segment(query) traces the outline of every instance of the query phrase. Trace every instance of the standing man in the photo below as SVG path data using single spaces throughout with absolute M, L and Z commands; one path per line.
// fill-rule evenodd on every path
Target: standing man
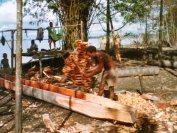
M 53 41 L 54 47 L 55 50 L 56 48 L 56 41 L 52 38 L 51 34 L 55 34 L 55 29 L 53 27 L 53 23 L 51 21 L 49 24 L 49 27 L 47 27 L 48 33 L 48 41 L 50 49 L 51 49 L 51 45 Z
M 96 65 L 88 70 L 87 70 L 83 72 L 81 71 L 82 75 L 88 77 L 92 77 L 94 75 L 98 74 L 103 71 L 102 77 L 101 80 L 99 87 L 98 94 L 100 96 L 102 96 L 104 92 L 104 88 L 107 83 L 109 90 L 110 93 L 109 96 L 110 99 L 117 100 L 117 99 L 114 94 L 114 88 L 116 84 L 116 80 L 117 78 L 115 69 L 116 69 L 114 62 L 111 56 L 103 52 L 99 51 L 97 51 L 95 46 L 88 46 L 86 49 L 86 54 L 90 57 L 96 60 Z

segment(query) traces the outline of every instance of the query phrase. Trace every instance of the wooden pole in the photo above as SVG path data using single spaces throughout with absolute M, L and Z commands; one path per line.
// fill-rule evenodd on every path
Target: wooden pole
M 42 79 L 42 70 L 43 72 L 42 67 L 42 60 L 40 56 L 39 60 L 40 72 L 40 76 Z
M 83 21 L 81 21 L 81 40 L 84 41 L 84 37 L 83 28 Z
M 141 93 L 143 93 L 145 91 L 143 81 L 143 76 L 141 75 L 137 76 L 139 77 L 139 80 L 141 89 Z
M 22 120 L 21 122 L 22 114 L 22 103 L 21 99 L 22 89 L 21 81 L 22 69 L 22 55 L 21 57 L 22 53 L 21 54 L 22 50 L 22 2 L 23 4 L 22 0 L 18 0 L 17 3 L 17 34 L 16 39 L 17 37 L 16 54 L 16 83 L 15 100 L 15 132 L 18 133 L 22 133 Z
M 110 21 L 112 33 L 113 45 L 114 43 L 115 49 L 116 57 L 119 64 L 121 64 L 121 60 L 120 49 L 120 38 L 117 37 L 115 31 L 114 33 L 114 28 L 111 16 L 110 19 L 109 17 Z
M 110 4 L 109 6 L 110 2 L 111 1 L 107 0 L 107 8 L 106 21 L 106 25 L 107 29 L 106 34 L 106 49 L 105 47 L 106 52 L 109 52 L 110 46 L 110 21 L 109 20 L 111 16 L 110 15 Z
M 162 35 L 163 21 L 162 23 L 163 19 L 163 0 L 161 0 L 160 3 L 160 7 L 159 20 L 160 21 L 159 24 L 159 38 L 158 49 L 159 51 L 158 52 L 159 60 L 162 60 Z
M 13 69 L 14 65 L 13 67 L 14 59 L 13 61 L 14 56 L 13 58 L 14 54 L 14 31 L 12 29 L 11 34 L 11 40 L 12 38 L 11 43 L 11 69 Z
M 148 46 L 148 15 L 146 13 L 146 21 L 145 25 L 146 23 L 145 32 L 145 44 L 147 48 Z

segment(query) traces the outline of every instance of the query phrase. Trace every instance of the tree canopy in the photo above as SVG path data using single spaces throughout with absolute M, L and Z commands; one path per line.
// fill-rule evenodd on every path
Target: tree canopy
M 152 29 L 156 26 L 158 30 L 158 16 L 157 12 L 159 11 L 159 1 L 147 0 L 109 0 L 109 2 L 104 0 L 52 0 L 54 1 L 48 0 L 25 0 L 24 5 L 24 15 L 30 15 L 34 17 L 32 18 L 37 18 L 37 23 L 48 21 L 46 14 L 49 10 L 53 12 L 58 18 L 61 26 L 62 24 L 65 28 L 65 45 L 67 49 L 74 49 L 74 41 L 78 39 L 83 39 L 83 41 L 88 41 L 88 31 L 90 26 L 93 22 L 100 23 L 104 32 L 110 32 L 106 24 L 110 25 L 108 20 L 112 20 L 113 24 L 119 22 L 121 17 L 122 24 L 114 28 L 116 32 L 117 31 L 124 27 L 126 24 L 133 23 L 142 22 L 146 22 L 147 29 Z M 176 28 L 177 22 L 175 11 L 176 11 L 176 4 L 175 0 L 171 0 L 169 1 L 165 1 L 165 10 L 163 14 L 166 15 L 166 23 L 164 23 L 168 28 L 168 34 L 173 34 L 173 38 L 176 34 L 176 31 L 172 33 L 170 29 Z M 107 8 L 109 3 L 109 13 Z M 146 35 L 150 32 L 146 31 Z M 82 26 L 80 25 L 82 20 Z

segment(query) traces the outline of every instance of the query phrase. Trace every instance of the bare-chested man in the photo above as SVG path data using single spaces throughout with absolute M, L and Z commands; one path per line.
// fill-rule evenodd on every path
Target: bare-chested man
M 1 61 L 1 65 L 2 69 L 6 69 L 9 68 L 9 62 L 7 56 L 7 54 L 5 53 L 3 53 L 3 59 Z
M 1 61 L 1 65 L 0 63 L 1 68 L 3 71 L 4 72 L 10 74 L 11 74 L 10 66 L 9 65 L 9 61 L 7 57 L 7 54 L 5 53 L 3 53 L 3 59 Z
M 103 52 L 99 51 L 96 50 L 96 47 L 92 46 L 88 46 L 86 49 L 86 54 L 90 57 L 96 60 L 96 66 L 93 67 L 86 71 L 82 72 L 80 72 L 84 75 L 82 76 L 91 77 L 94 75 L 98 74 L 103 71 L 102 77 L 101 80 L 99 87 L 98 95 L 101 96 L 102 96 L 104 92 L 104 88 L 106 84 L 108 85 L 110 93 L 109 97 L 110 99 L 114 99 L 114 88 L 116 84 L 116 80 L 117 78 L 116 74 L 114 61 L 112 59 L 109 55 Z

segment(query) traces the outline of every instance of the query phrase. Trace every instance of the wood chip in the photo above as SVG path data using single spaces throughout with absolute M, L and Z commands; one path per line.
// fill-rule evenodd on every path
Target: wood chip
M 49 132 L 55 132 L 55 125 L 54 124 L 49 117 L 49 114 L 43 114 L 42 117 L 42 119 L 46 127 L 47 128 L 51 131 Z

